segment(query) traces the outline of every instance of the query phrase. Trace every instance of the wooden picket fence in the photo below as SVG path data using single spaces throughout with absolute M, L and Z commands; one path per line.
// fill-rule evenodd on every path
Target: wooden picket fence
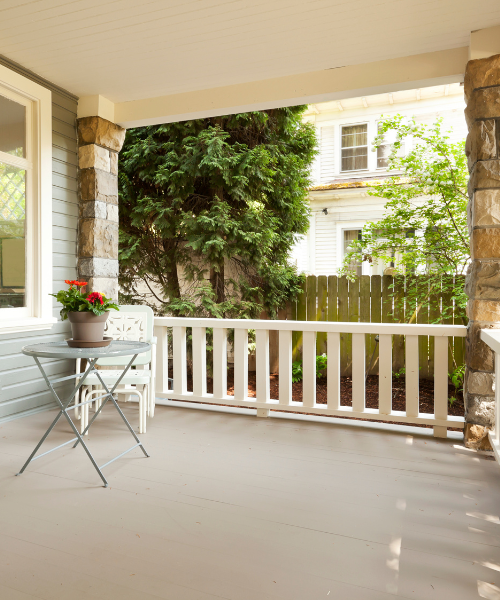
M 344 277 L 330 276 L 307 276 L 298 300 L 289 307 L 288 318 L 292 320 L 387 323 L 406 323 L 415 310 L 408 300 L 398 301 L 405 298 L 405 280 L 401 277 L 367 275 L 359 277 L 354 281 L 350 281 Z M 427 336 L 419 336 L 419 355 L 420 377 L 426 379 L 434 379 L 434 339 Z M 464 313 L 453 310 L 453 316 L 443 319 L 436 306 L 423 305 L 417 315 L 416 324 L 436 323 L 464 325 Z M 450 374 L 455 367 L 464 364 L 465 348 L 465 341 L 463 337 L 450 338 L 448 364 Z M 345 377 L 352 374 L 352 334 L 341 334 L 341 372 Z M 367 368 L 371 365 L 370 374 L 378 374 L 378 346 L 374 335 L 367 335 L 366 346 L 366 362 Z M 404 336 L 394 336 L 393 345 L 393 370 L 396 374 L 404 367 L 405 353 Z M 293 332 L 293 360 L 302 360 L 302 332 Z M 326 353 L 326 333 L 317 333 L 317 355 Z M 451 299 L 444 294 L 440 295 L 439 307 L 449 306 Z

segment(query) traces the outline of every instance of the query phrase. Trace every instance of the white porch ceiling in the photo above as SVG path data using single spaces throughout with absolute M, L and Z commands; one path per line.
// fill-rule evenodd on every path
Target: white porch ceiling
M 0 4 L 0 54 L 79 96 L 101 95 L 116 103 L 182 93 L 329 69 L 467 46 L 470 32 L 500 23 L 500 3 L 496 0 L 408 0 L 187 0 L 27 0 L 3 0 Z

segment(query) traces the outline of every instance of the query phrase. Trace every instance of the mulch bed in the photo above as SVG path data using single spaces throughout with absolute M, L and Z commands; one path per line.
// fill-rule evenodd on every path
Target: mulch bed
M 421 379 L 419 383 L 419 412 L 434 414 L 434 385 L 433 381 Z M 405 411 L 406 407 L 405 392 L 405 378 L 403 377 L 393 378 L 393 397 L 392 406 L 394 411 Z M 366 408 L 378 409 L 378 376 L 368 376 L 366 384 Z M 341 377 L 341 406 L 352 406 L 352 377 Z M 316 381 L 316 404 L 327 404 L 327 376 Z M 464 416 L 464 405 L 463 396 L 461 392 L 453 403 L 448 405 L 448 414 L 456 416 Z M 270 386 L 271 398 L 279 399 L 279 374 L 270 374 Z M 249 372 L 248 397 L 256 397 L 256 372 Z M 292 400 L 302 402 L 302 382 L 292 384 Z M 228 385 L 228 395 L 234 395 L 234 369 L 228 369 L 227 381 Z M 212 393 L 213 389 L 212 380 L 207 379 L 207 392 Z M 188 391 L 192 391 L 192 376 L 188 374 Z M 453 397 L 455 392 L 454 387 L 450 384 L 448 396 Z M 431 428 L 431 425 L 412 424 L 411 426 Z M 404 425 L 404 423 L 396 423 L 392 421 L 379 421 L 393 424 Z M 462 431 L 462 428 L 448 428 L 453 431 Z M 371 419 L 355 419 L 365 421 L 371 421 Z M 335 418 L 347 418 L 351 420 L 351 416 Z M 280 409 L 279 412 L 287 412 Z

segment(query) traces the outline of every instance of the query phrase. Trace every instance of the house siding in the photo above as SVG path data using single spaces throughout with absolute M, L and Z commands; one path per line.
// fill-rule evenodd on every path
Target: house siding
M 77 187 L 77 147 L 76 124 L 77 101 L 52 88 L 52 164 L 53 182 L 52 186 L 53 238 L 53 292 L 64 286 L 64 280 L 76 278 L 76 255 L 78 210 Z M 69 336 L 69 325 L 60 321 L 59 311 L 54 298 L 53 313 L 59 320 L 50 330 L 6 334 L 0 335 L 0 420 L 31 411 L 42 410 L 53 404 L 53 400 L 39 371 L 32 358 L 23 355 L 21 351 L 23 345 L 61 340 Z M 42 360 L 49 376 L 64 375 L 74 371 L 74 361 L 56 360 Z
M 371 145 L 376 134 L 379 120 L 383 117 L 400 114 L 407 117 L 414 117 L 417 124 L 432 125 L 439 117 L 443 121 L 442 130 L 447 133 L 451 142 L 464 141 L 467 133 L 463 110 L 464 106 L 463 93 L 458 83 L 446 92 L 444 85 L 422 90 L 422 98 L 417 100 L 417 90 L 404 90 L 391 95 L 393 103 L 384 94 L 366 98 L 355 98 L 342 101 L 340 111 L 338 101 L 317 104 L 305 114 L 304 120 L 315 125 L 318 139 L 318 153 L 311 171 L 313 187 L 309 195 L 311 214 L 309 232 L 298 239 L 291 252 L 291 261 L 299 272 L 317 275 L 335 275 L 342 266 L 342 255 L 343 229 L 363 227 L 366 223 L 380 220 L 384 215 L 385 199 L 369 196 L 363 181 L 369 182 L 387 176 L 389 172 L 377 166 L 377 153 L 371 151 Z M 342 126 L 366 122 L 368 131 L 368 167 L 366 171 L 350 172 L 340 172 L 340 139 Z M 380 262 L 371 265 L 363 264 L 363 273 L 381 275 L 386 265 Z M 417 141 L 410 138 L 405 144 L 405 151 L 409 152 Z

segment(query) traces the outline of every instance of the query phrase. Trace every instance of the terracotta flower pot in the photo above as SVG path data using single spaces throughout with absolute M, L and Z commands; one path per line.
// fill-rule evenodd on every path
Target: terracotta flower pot
M 109 311 L 99 316 L 94 315 L 92 312 L 68 312 L 68 318 L 71 324 L 73 340 L 92 342 L 102 341 L 104 336 L 104 330 L 106 321 L 109 315 Z

